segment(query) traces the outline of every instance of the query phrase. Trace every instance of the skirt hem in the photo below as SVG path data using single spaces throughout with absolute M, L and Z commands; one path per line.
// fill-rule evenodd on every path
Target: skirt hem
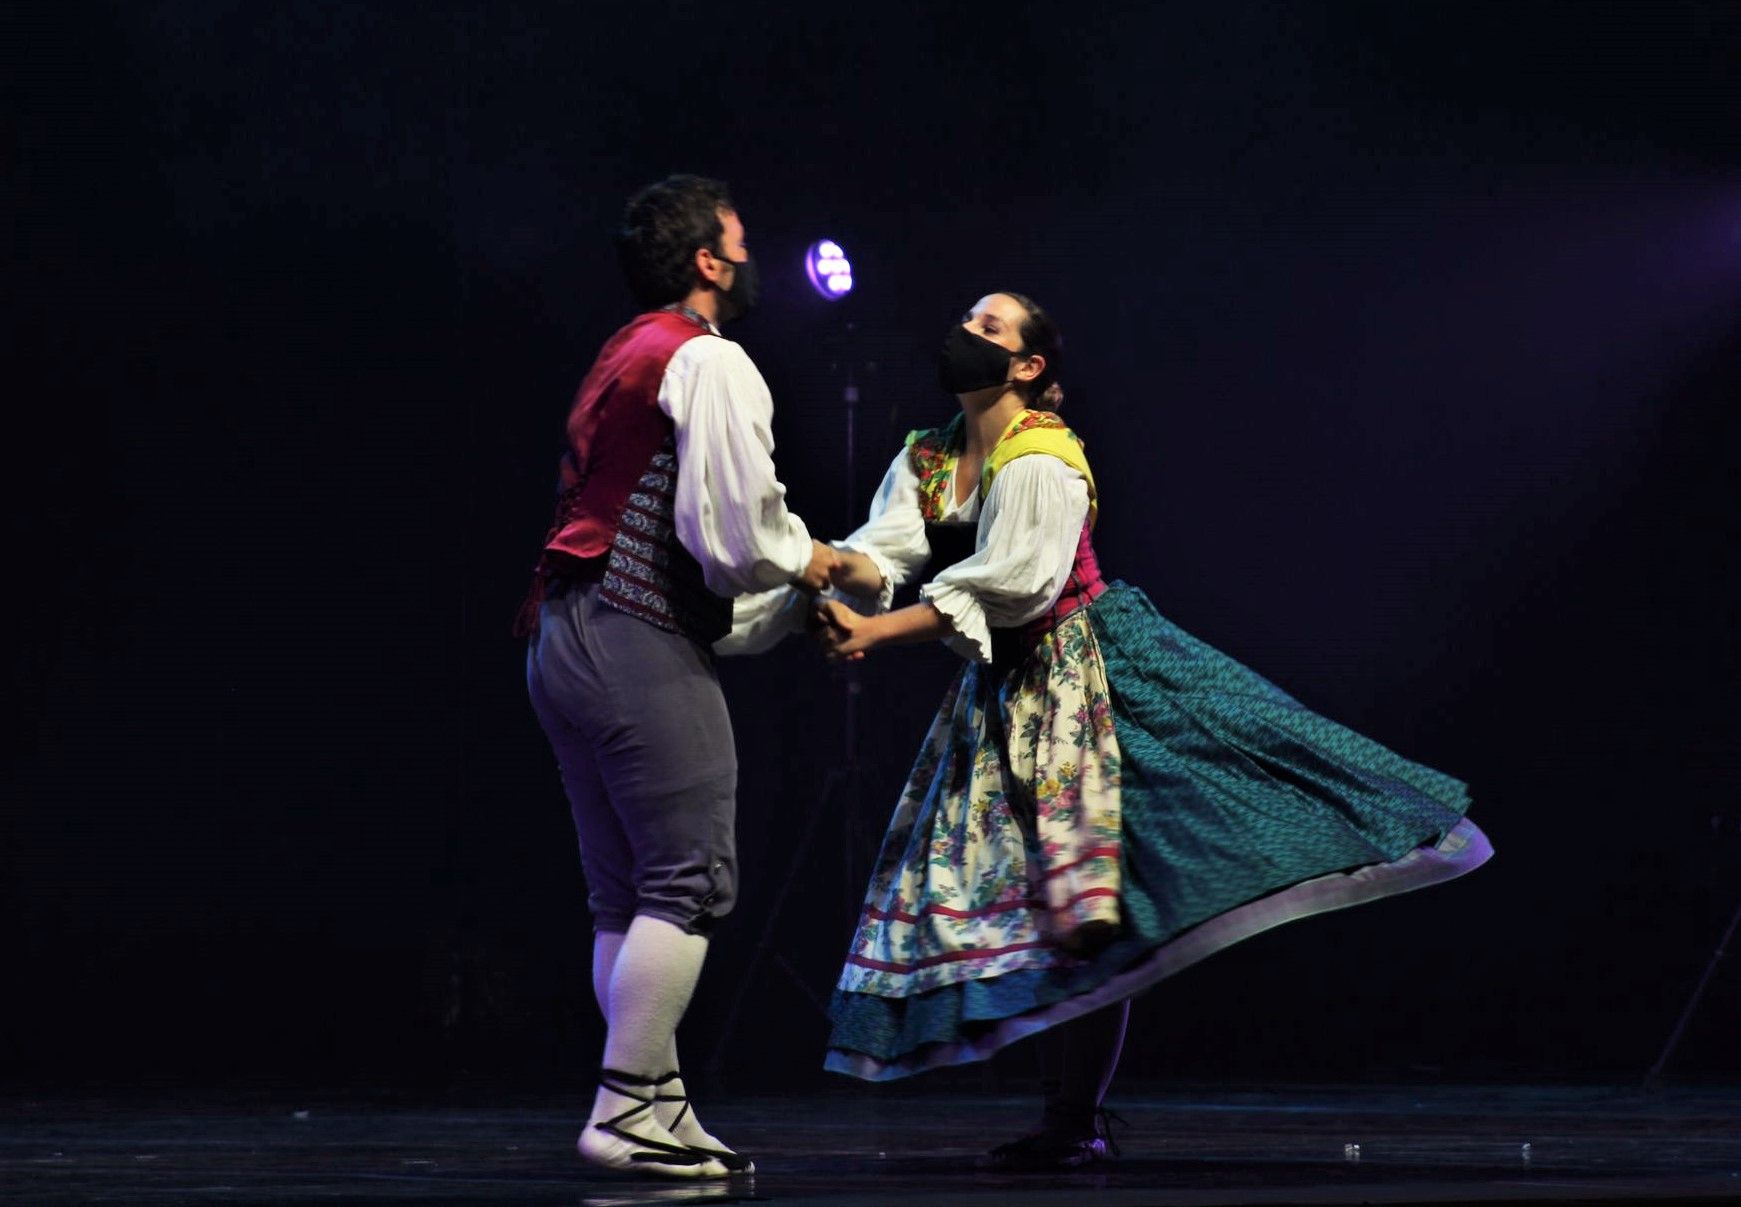
M 887 1061 L 861 1052 L 831 1049 L 824 1060 L 824 1069 L 868 1081 L 889 1081 L 934 1069 L 986 1060 L 1010 1044 L 1132 996 L 1234 944 L 1288 922 L 1376 900 L 1455 879 L 1481 866 L 1494 854 L 1491 845 L 1479 828 L 1466 818 L 1459 821 L 1436 846 L 1416 848 L 1395 861 L 1315 877 L 1241 905 L 1205 921 L 1150 951 L 1140 960 L 1089 991 L 1054 1004 L 997 1021 L 971 1039 L 931 1045 Z

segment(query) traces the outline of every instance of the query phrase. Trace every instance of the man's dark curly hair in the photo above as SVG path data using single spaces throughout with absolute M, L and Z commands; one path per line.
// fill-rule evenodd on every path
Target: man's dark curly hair
M 641 190 L 628 202 L 617 240 L 619 258 L 632 293 L 641 305 L 652 308 L 683 300 L 696 282 L 692 256 L 702 246 L 718 251 L 723 229 L 720 212 L 736 210 L 723 181 L 690 175 L 673 175 Z

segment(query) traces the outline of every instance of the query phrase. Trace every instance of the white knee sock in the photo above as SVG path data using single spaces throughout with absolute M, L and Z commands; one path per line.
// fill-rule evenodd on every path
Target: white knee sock
M 690 1000 L 708 949 L 706 937 L 687 933 L 664 919 L 640 915 L 633 920 L 613 963 L 608 991 L 610 1005 L 608 1034 L 604 1055 L 604 1067 L 644 1076 L 656 1077 L 670 1070 L 666 1066 L 676 1029 Z
M 682 1143 L 728 1152 L 733 1151 L 701 1126 L 691 1103 L 666 1101 L 659 1103 L 656 1110 L 658 1121 Z M 592 965 L 593 989 L 601 1011 L 608 1020 L 610 1016 L 610 985 L 615 965 L 625 937 L 623 932 L 601 932 L 595 932 Z M 681 1068 L 674 1034 L 660 1068 L 660 1077 Z M 688 1098 L 682 1079 L 659 1086 L 659 1093 L 668 1098 Z
M 610 1017 L 609 987 L 612 974 L 625 937 L 624 932 L 595 931 L 591 966 L 593 991 L 602 1016 L 608 1021 Z
M 606 1010 L 608 1030 L 603 1067 L 636 1078 L 655 1079 L 669 1072 L 675 1030 L 688 1004 L 706 954 L 707 940 L 654 917 L 637 916 L 619 943 L 596 943 L 594 955 L 595 991 Z M 630 1160 L 637 1147 L 632 1142 L 598 1129 L 595 1125 L 621 1116 L 657 1091 L 649 1084 L 624 1082 L 625 1095 L 601 1083 L 588 1124 L 577 1143 L 583 1156 L 599 1164 L 671 1177 L 719 1177 L 727 1171 L 716 1161 L 687 1166 Z M 614 1126 L 636 1137 L 662 1144 L 684 1144 L 661 1124 L 655 1110 L 638 1110 Z

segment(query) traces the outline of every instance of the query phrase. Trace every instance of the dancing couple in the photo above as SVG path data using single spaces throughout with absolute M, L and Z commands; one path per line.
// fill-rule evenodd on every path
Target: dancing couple
M 595 931 L 592 984 L 608 1028 L 598 1094 L 577 1148 L 593 1164 L 668 1178 L 719 1178 L 754 1166 L 704 1129 L 687 1099 L 674 1038 L 717 923 L 734 901 L 735 750 L 712 654 L 754 652 L 807 628 L 831 660 L 857 660 L 894 643 L 940 640 L 963 658 L 896 804 L 833 1001 L 827 1068 L 873 1081 L 985 1058 L 1028 1035 L 1041 1045 L 1043 1108 L 1037 1131 L 992 1150 L 985 1163 L 1001 1169 L 1071 1169 L 1107 1155 L 1103 1099 L 1117 1065 L 1132 996 L 1207 955 L 1281 923 L 1449 880 L 1482 864 L 1492 849 L 1465 815 L 1465 786 L 1313 713 L 1262 677 L 1168 622 L 1139 589 L 1102 577 L 1091 542 L 1099 500 L 1082 441 L 1059 419 L 1062 336 L 1042 307 L 1016 292 L 987 293 L 947 332 L 938 383 L 959 405 L 946 425 L 910 434 L 891 464 L 864 525 L 841 541 L 819 542 L 787 508 L 772 460 L 770 392 L 747 355 L 718 330 L 754 303 L 755 275 L 739 213 L 719 181 L 674 176 L 636 194 L 618 237 L 623 269 L 644 312 L 606 342 L 570 411 L 556 512 L 523 614 L 531 701 L 556 754 L 576 826 Z M 918 602 L 891 611 L 895 589 L 917 580 Z

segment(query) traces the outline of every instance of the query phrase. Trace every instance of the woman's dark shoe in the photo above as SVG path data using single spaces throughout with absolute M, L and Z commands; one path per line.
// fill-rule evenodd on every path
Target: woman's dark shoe
M 1086 1123 L 1071 1126 L 1049 1123 L 1037 1132 L 994 1148 L 979 1159 L 979 1168 L 1007 1172 L 1065 1171 L 1089 1167 L 1120 1153 L 1110 1131 L 1111 1114 L 1102 1109 L 1095 1111 Z

